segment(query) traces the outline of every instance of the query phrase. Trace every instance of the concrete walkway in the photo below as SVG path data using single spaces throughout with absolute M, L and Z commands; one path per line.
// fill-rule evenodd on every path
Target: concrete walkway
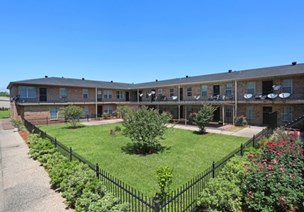
M 49 178 L 47 173 L 42 166 L 40 166 L 39 162 L 35 161 L 29 157 L 28 153 L 29 149 L 18 133 L 10 126 L 9 128 L 7 120 L 0 119 L 0 212 L 15 212 L 23 211 L 36 212 L 45 211 L 49 212 L 58 211 L 67 211 L 64 203 L 64 199 L 62 198 L 60 193 L 56 193 L 54 190 L 50 189 Z
M 252 137 L 257 134 L 265 128 L 266 127 L 251 126 L 250 127 L 246 127 L 240 130 L 235 132 L 233 131 L 229 131 L 227 128 L 223 127 L 206 127 L 206 132 L 211 133 L 221 134 L 237 136 L 244 137 Z M 190 125 L 184 125 L 178 124 L 174 125 L 170 124 L 169 126 L 176 128 L 194 131 L 198 131 L 200 129 L 196 126 Z

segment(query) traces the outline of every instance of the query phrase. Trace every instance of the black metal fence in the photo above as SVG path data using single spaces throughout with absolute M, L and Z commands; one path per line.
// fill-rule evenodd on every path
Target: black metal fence
M 201 173 L 174 191 L 172 193 L 166 200 L 161 201 L 157 196 L 153 198 L 148 197 L 141 192 L 123 182 L 100 168 L 98 164 L 93 164 L 79 155 L 70 148 L 67 147 L 45 132 L 44 132 L 27 120 L 24 120 L 24 124 L 28 131 L 39 135 L 43 138 L 48 138 L 63 155 L 67 156 L 71 160 L 78 160 L 88 165 L 105 184 L 108 190 L 118 197 L 123 202 L 128 202 L 130 205 L 130 210 L 142 212 L 147 211 L 159 212 L 160 211 L 164 212 L 169 211 L 195 211 L 197 198 L 199 194 L 204 188 L 209 179 L 216 177 L 220 170 L 225 165 L 227 161 L 236 155 L 243 155 L 246 148 L 251 147 L 256 147 L 260 139 L 264 136 L 269 136 L 272 132 L 271 130 L 265 129 L 250 139 L 244 144 L 219 161 L 217 162 L 213 162 L 211 166 Z

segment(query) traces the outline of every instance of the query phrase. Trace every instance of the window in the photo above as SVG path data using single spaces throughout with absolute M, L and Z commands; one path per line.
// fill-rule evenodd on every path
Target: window
M 83 99 L 88 99 L 89 93 L 88 94 L 88 89 L 83 89 L 82 91 L 83 95 Z
M 50 121 L 51 120 L 57 120 L 58 118 L 58 111 L 57 107 L 50 107 L 49 112 Z
M 202 97 L 207 97 L 208 93 L 207 94 L 208 90 L 208 86 L 206 85 L 202 85 L 202 89 L 201 87 L 202 91 L 202 95 L 201 93 Z
M 21 98 L 36 98 L 36 89 L 35 87 L 19 86 L 18 90 L 19 90 L 20 99 Z
M 104 106 L 103 109 L 103 113 L 110 114 L 112 114 L 112 106 Z
M 170 93 L 170 97 L 174 96 L 174 89 L 172 88 L 170 88 L 169 93 Z
M 256 86 L 255 82 L 247 82 L 246 87 L 246 93 L 249 94 L 255 94 L 256 90 Z
M 225 86 L 225 95 L 228 96 L 232 96 L 232 83 L 227 83 Z
M 122 91 L 116 91 L 116 98 L 119 99 L 123 99 L 124 97 L 124 92 Z
M 187 87 L 187 96 L 192 96 L 192 87 Z
M 230 108 L 226 108 L 225 110 L 225 114 L 226 118 L 231 118 L 232 116 L 232 109 Z
M 59 91 L 59 98 L 66 98 L 67 96 L 66 88 L 60 88 Z
M 89 110 L 88 106 L 84 106 L 83 111 L 83 116 L 86 117 L 89 115 Z
M 282 92 L 289 93 L 291 94 L 292 92 L 292 80 L 290 79 L 286 79 L 288 80 L 283 80 L 282 83 Z
M 103 93 L 104 99 L 112 99 L 112 91 L 110 90 L 105 90 Z
M 250 106 L 246 108 L 246 118 L 249 120 L 254 120 L 255 118 L 255 108 L 252 106 Z
M 163 92 L 162 89 L 158 89 L 158 95 L 160 95 L 161 96 Z
M 292 120 L 292 107 L 288 106 L 284 106 L 286 107 L 282 107 L 281 110 L 281 120 L 284 122 L 288 122 Z

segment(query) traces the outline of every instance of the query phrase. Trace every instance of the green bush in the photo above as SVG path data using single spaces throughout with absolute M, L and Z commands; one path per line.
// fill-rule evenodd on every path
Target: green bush
M 240 211 L 241 209 L 242 201 L 241 203 L 242 198 L 242 194 L 240 189 L 235 183 L 231 182 L 224 178 L 217 177 L 212 179 L 208 182 L 206 187 L 203 192 L 200 193 L 197 204 L 201 207 L 210 211 Z
M 198 112 L 199 113 L 193 114 L 191 116 L 191 120 L 195 123 L 193 124 L 197 125 L 200 131 L 198 132 L 202 133 L 205 133 L 205 128 L 209 122 L 213 119 L 214 110 L 215 112 L 216 108 L 213 106 L 208 104 L 204 104 Z
M 44 155 L 51 154 L 55 152 L 56 152 L 56 150 L 53 144 L 47 139 L 43 139 L 39 137 L 39 136 L 35 134 L 31 134 L 28 139 L 28 142 L 31 148 L 30 149 L 29 153 L 34 160 L 38 160 L 44 163 L 46 163 L 45 158 L 44 160 L 42 159 L 49 156 L 42 156 Z
M 173 169 L 167 166 L 163 166 L 165 167 L 160 167 L 158 168 L 156 174 L 157 172 L 157 181 L 160 189 L 159 196 L 162 199 L 160 200 L 164 200 L 170 195 L 171 191 L 171 186 L 173 182 Z
M 116 132 L 120 132 L 122 130 L 120 126 L 115 126 L 115 130 Z
M 235 118 L 234 123 L 235 121 L 235 126 L 243 126 L 247 125 L 248 122 L 247 121 L 245 116 L 239 116 Z
M 23 121 L 19 119 L 12 119 L 12 122 L 13 126 L 19 129 L 21 129 L 23 126 Z

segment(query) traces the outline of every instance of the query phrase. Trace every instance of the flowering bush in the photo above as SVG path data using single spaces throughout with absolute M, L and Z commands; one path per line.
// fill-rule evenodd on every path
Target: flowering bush
M 304 199 L 304 158 L 302 145 L 298 138 L 298 132 L 294 131 L 291 133 L 287 133 L 283 131 L 276 131 L 271 141 L 263 142 L 262 146 L 263 154 L 258 155 L 248 154 L 247 157 L 252 163 L 245 176 L 242 186 L 242 191 L 245 197 L 245 202 L 248 207 L 257 211 L 286 211 L 299 206 Z

